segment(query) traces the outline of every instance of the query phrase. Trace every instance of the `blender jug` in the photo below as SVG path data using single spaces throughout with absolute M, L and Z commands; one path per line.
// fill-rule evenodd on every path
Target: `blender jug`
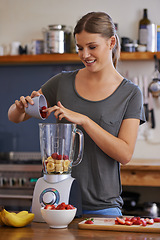
M 76 128 L 76 124 L 72 124 L 68 123 L 65 124 L 61 123 L 56 124 L 48 123 L 41 123 L 39 124 L 40 136 L 40 144 L 42 159 L 42 161 L 44 177 L 48 175 L 62 175 L 71 174 L 72 168 L 72 167 L 77 165 L 81 162 L 83 154 L 83 135 L 82 131 Z M 79 141 L 78 155 L 76 160 L 74 160 L 75 155 L 76 139 L 76 135 L 77 133 L 79 137 Z
M 70 204 L 76 207 L 77 211 L 76 216 L 81 216 L 82 212 L 81 192 L 80 187 L 77 181 L 71 175 L 72 167 L 77 165 L 81 162 L 83 154 L 83 135 L 82 131 L 76 128 L 76 124 L 65 124 L 61 123 L 57 124 L 51 123 L 39 123 L 40 137 L 40 145 L 42 158 L 43 172 L 44 176 L 38 179 L 35 186 L 33 195 L 32 206 L 32 211 L 35 215 L 34 221 L 40 222 L 44 222 L 41 213 L 40 209 L 48 204 L 52 204 L 57 205 L 60 203 L 65 202 L 66 204 Z M 76 148 L 76 142 L 78 145 Z

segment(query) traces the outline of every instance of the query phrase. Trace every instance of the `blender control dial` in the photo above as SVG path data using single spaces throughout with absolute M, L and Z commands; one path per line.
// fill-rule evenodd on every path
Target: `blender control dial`
M 39 200 L 41 205 L 44 206 L 49 204 L 51 205 L 55 204 L 58 205 L 59 201 L 60 198 L 59 193 L 56 189 L 52 188 L 48 188 L 44 190 L 43 191 L 40 195 L 40 196 Z

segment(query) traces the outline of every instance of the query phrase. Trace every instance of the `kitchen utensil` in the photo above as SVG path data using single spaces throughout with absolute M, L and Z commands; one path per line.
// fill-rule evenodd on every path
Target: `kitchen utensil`
M 155 127 L 155 118 L 154 113 L 153 102 L 153 98 L 151 93 L 149 91 L 149 110 L 151 122 L 151 128 L 154 129 Z
M 147 122 L 149 118 L 148 103 L 148 81 L 146 75 L 144 78 L 144 86 L 143 90 L 144 102 L 145 114 L 146 120 Z
M 45 221 L 50 227 L 51 228 L 67 228 L 68 224 L 73 220 L 76 214 L 77 209 L 76 208 L 67 210 L 50 210 L 44 209 L 44 207 L 41 208 L 41 213 L 43 218 Z
M 85 224 L 85 220 L 79 223 L 78 226 L 81 229 L 99 230 L 117 231 L 124 232 L 122 231 L 129 232 L 151 232 L 160 233 L 160 223 L 154 223 L 153 225 L 149 225 L 149 223 L 147 226 L 133 225 L 129 226 L 125 225 L 115 224 L 115 218 L 94 218 L 94 224 Z
M 160 74 L 158 68 L 159 70 L 159 67 L 158 60 L 156 55 L 154 55 L 155 65 L 155 70 L 153 74 L 153 78 L 151 84 L 150 82 L 148 89 L 149 87 L 149 90 L 152 94 L 153 97 L 158 97 L 160 94 Z
M 29 115 L 35 118 L 41 119 L 43 120 L 46 118 L 43 118 L 40 112 L 41 109 L 43 109 L 41 108 L 45 106 L 47 109 L 47 102 L 44 96 L 45 95 L 40 94 L 42 95 L 37 96 L 31 99 L 34 101 L 34 104 L 32 105 L 28 103 L 28 107 L 25 108 L 25 112 Z
M 76 179 L 72 178 L 71 175 L 72 167 L 74 167 L 80 163 L 82 159 L 83 153 L 83 135 L 82 131 L 76 128 L 76 124 L 65 124 L 61 123 L 57 124 L 43 123 L 39 123 L 40 137 L 40 145 L 42 158 L 43 172 L 44 176 L 38 179 L 36 183 L 33 196 L 32 207 L 32 211 L 35 215 L 34 221 L 43 222 L 40 209 L 48 204 L 53 204 L 57 205 L 62 202 L 69 203 L 77 208 L 77 216 L 81 215 L 82 208 L 81 203 L 81 195 L 79 186 Z M 74 156 L 76 144 L 77 140 L 79 144 L 78 152 L 76 157 Z M 80 140 L 76 139 L 78 134 L 79 139 Z

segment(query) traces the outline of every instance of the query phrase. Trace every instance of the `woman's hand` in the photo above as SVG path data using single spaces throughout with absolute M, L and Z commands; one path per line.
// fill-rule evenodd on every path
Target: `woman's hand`
M 11 105 L 8 111 L 8 117 L 10 121 L 17 123 L 24 121 L 30 118 L 30 116 L 25 113 L 25 107 L 29 106 L 28 105 L 28 103 L 33 104 L 34 104 L 34 103 L 32 99 L 33 97 L 38 96 L 43 93 L 42 92 L 41 89 L 38 91 L 33 91 L 31 94 L 31 96 L 25 96 L 27 97 L 21 96 L 19 100 L 15 100 L 15 103 Z
M 47 112 L 47 116 L 48 116 L 52 113 L 50 112 L 54 112 L 55 117 L 60 120 L 62 120 L 64 117 L 67 121 L 72 122 L 79 125 L 83 125 L 83 124 L 85 120 L 86 116 L 85 116 L 81 114 L 70 110 L 66 108 L 62 105 L 60 101 L 56 105 L 45 110 L 43 111 Z
M 31 99 L 35 97 L 35 96 L 39 96 L 40 94 L 41 93 L 37 91 L 33 91 L 31 94 L 31 96 L 25 96 L 27 97 L 22 96 L 21 95 L 20 100 L 15 100 L 15 104 L 18 109 L 23 110 L 26 108 L 24 107 L 28 107 L 28 104 L 29 102 L 32 106 L 34 103 L 35 102 Z

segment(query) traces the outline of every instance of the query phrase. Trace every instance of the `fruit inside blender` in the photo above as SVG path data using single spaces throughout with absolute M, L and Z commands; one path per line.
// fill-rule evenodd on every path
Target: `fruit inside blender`
M 58 174 L 69 173 L 71 168 L 71 161 L 69 159 L 68 155 L 64 155 L 64 154 L 62 155 L 55 152 L 56 153 L 54 153 L 46 159 L 43 160 L 43 164 L 44 172 L 50 174 Z

